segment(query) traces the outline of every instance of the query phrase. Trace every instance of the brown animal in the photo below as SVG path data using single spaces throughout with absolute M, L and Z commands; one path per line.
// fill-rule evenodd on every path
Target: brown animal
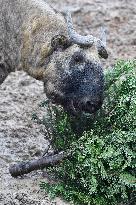
M 75 114 L 83 111 L 92 113 L 99 109 L 102 103 L 103 97 L 104 80 L 102 67 L 100 63 L 100 57 L 106 58 L 109 57 L 105 48 L 106 44 L 105 32 L 103 30 L 99 39 L 91 35 L 87 36 L 82 36 L 76 33 L 73 27 L 71 16 L 69 12 L 67 12 L 65 18 L 61 13 L 57 12 L 42 0 L 0 0 L 0 85 L 10 72 L 22 69 L 35 78 L 44 82 L 44 86 L 47 97 L 55 103 L 60 104 L 68 111 Z

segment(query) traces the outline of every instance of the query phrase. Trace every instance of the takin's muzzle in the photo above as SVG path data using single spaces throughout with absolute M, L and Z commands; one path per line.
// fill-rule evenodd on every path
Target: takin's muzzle
M 89 61 L 85 62 L 82 69 L 80 64 L 80 70 L 77 65 L 73 65 L 72 61 L 70 67 L 73 71 L 70 76 L 65 77 L 61 83 L 61 86 L 63 83 L 62 94 L 63 92 L 65 97 L 64 100 L 63 107 L 71 113 L 76 114 L 83 112 L 93 113 L 97 111 L 101 106 L 103 101 L 103 97 L 104 79 L 102 68 L 100 65 Z

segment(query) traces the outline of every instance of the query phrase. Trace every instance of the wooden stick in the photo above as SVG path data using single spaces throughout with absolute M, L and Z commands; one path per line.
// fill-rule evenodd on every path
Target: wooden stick
M 53 155 L 48 156 L 44 156 L 38 159 L 29 161 L 27 162 L 23 162 L 13 165 L 12 164 L 9 168 L 9 171 L 12 177 L 15 177 L 30 173 L 32 171 L 42 169 L 46 167 L 54 166 L 56 164 L 60 162 L 69 155 L 65 154 L 67 153 L 61 152 L 60 153 Z

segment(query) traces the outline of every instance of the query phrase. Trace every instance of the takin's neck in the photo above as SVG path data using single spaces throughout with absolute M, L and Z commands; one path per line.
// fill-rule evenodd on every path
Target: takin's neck
M 46 3 L 44 7 L 45 8 L 33 10 L 35 11 L 29 18 L 27 22 L 23 24 L 22 33 L 23 38 L 22 39 L 22 44 L 23 46 L 21 50 L 21 60 L 23 69 L 30 75 L 35 78 L 39 80 L 43 80 L 43 74 L 45 71 L 47 62 L 48 62 L 49 57 L 51 54 L 53 49 L 51 43 L 52 38 L 57 35 L 63 35 L 67 36 L 67 30 L 64 18 L 62 15 L 51 8 L 50 8 Z

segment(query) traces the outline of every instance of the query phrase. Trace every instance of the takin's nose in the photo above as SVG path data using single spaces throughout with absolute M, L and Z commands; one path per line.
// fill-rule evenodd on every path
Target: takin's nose
M 100 108 L 102 104 L 102 100 L 97 101 L 99 100 L 94 101 L 96 100 L 93 101 L 86 98 L 87 99 L 81 100 L 81 105 L 80 103 L 82 111 L 90 113 L 94 113 L 95 112 L 99 109 L 100 109 Z

